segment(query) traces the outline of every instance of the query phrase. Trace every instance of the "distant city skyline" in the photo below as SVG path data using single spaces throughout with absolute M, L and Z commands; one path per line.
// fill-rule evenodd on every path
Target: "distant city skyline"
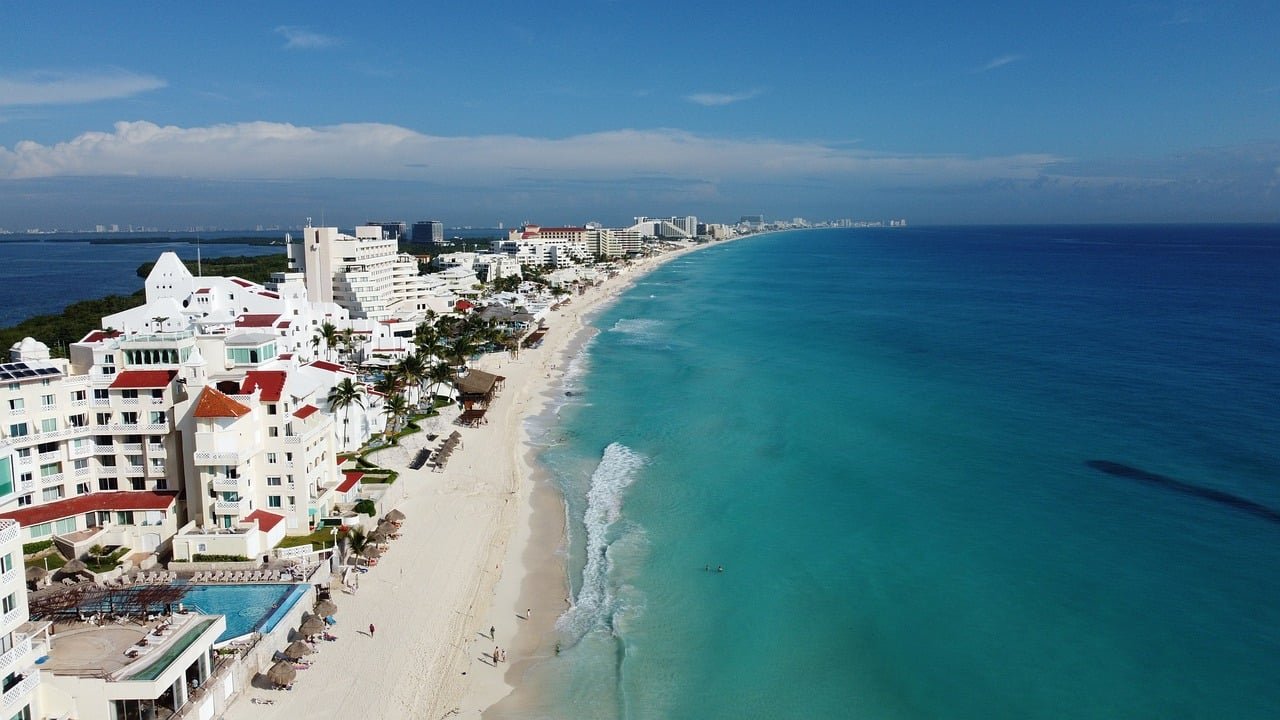
M 602 2 L 374 8 L 279 2 L 247 14 L 223 7 L 147 9 L 7 4 L 0 39 L 9 51 L 0 69 L 0 228 L 91 227 L 98 225 L 296 225 L 307 215 L 349 227 L 370 217 L 441 218 L 450 226 L 589 221 L 620 225 L 633 215 L 694 214 L 723 221 L 754 212 L 777 218 L 910 218 L 913 224 L 1044 222 L 1280 222 L 1280 55 L 1272 38 L 1280 18 L 1276 3 L 984 3 L 947 7 L 921 3 L 860 7 L 842 3 L 696 3 L 660 8 Z

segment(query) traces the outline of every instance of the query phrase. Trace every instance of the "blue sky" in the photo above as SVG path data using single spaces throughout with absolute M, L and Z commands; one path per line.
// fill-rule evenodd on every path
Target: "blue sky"
M 909 218 L 916 222 L 1280 221 L 1280 2 L 991 3 L 695 2 L 406 3 L 368 9 L 353 3 L 37 3 L 0 1 L 0 228 L 77 227 L 100 223 L 170 226 L 296 224 L 309 215 L 348 225 L 370 218 L 440 218 L 451 224 L 623 222 L 633 215 L 691 214 L 727 221 L 752 212 L 777 217 Z

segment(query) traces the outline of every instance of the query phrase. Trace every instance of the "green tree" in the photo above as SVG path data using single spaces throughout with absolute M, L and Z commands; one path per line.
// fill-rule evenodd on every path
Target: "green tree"
M 313 347 L 317 347 L 321 344 L 323 344 L 327 353 L 332 353 L 339 343 L 339 331 L 335 325 L 326 321 L 317 329 L 312 341 Z
M 344 378 L 330 390 L 327 399 L 331 412 L 343 411 L 344 438 L 343 447 L 347 447 L 349 440 L 349 412 L 352 405 L 364 408 L 364 387 L 357 384 L 350 378 Z
M 405 388 L 410 393 L 409 402 L 417 402 L 421 386 L 427 377 L 428 367 L 422 355 L 415 352 L 406 356 L 397 366 L 400 375 L 403 379 Z
M 401 422 L 408 416 L 412 406 L 403 394 L 394 394 L 387 397 L 384 406 L 387 416 L 387 421 L 386 430 L 387 434 L 392 435 L 401 428 Z

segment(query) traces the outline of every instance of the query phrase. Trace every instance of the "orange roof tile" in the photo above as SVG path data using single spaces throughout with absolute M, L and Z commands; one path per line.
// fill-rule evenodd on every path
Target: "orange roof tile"
M 205 387 L 196 404 L 195 411 L 195 417 L 204 419 L 217 418 L 237 418 L 250 413 L 249 408 L 213 387 Z
M 258 509 L 245 516 L 244 520 L 255 522 L 262 532 L 268 532 L 281 522 L 285 520 L 284 516 Z
M 251 394 L 260 387 L 262 392 L 260 399 L 265 402 L 278 402 L 281 398 L 282 393 L 288 374 L 284 371 L 273 371 L 260 370 L 247 372 L 240 389 L 241 394 Z
M 118 373 L 109 387 L 113 389 L 154 389 L 167 387 L 177 374 L 176 370 L 128 370 Z

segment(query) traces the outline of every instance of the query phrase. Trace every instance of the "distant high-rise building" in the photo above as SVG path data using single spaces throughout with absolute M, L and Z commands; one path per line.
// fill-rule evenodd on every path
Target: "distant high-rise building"
M 367 221 L 364 226 L 371 227 L 375 226 L 382 228 L 385 238 L 399 240 L 408 236 L 407 225 L 405 221 Z
M 413 242 L 418 243 L 424 243 L 441 244 L 444 242 L 443 225 L 442 221 L 432 220 L 414 222 L 413 228 Z

